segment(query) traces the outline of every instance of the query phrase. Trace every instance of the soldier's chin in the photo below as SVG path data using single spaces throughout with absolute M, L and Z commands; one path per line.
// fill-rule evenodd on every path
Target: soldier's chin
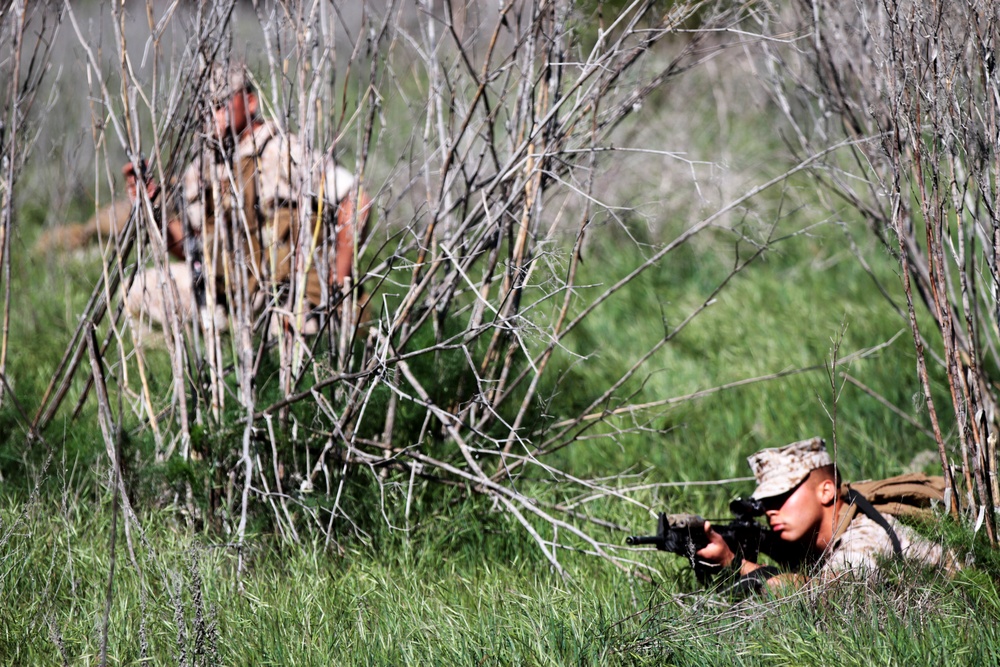
M 792 536 L 784 525 L 779 524 L 777 527 L 772 527 L 772 531 L 783 541 L 790 542 L 795 541 Z

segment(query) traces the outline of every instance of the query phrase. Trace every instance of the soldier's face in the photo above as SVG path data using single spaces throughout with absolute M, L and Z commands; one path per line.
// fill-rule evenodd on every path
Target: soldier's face
M 215 122 L 215 136 L 221 139 L 231 134 L 239 137 L 247 127 L 256 107 L 256 98 L 254 93 L 242 91 L 230 97 L 227 102 L 216 107 L 214 114 Z
M 824 514 L 825 489 L 822 488 L 822 481 L 813 473 L 789 493 L 775 498 L 763 499 L 766 515 L 771 527 L 784 542 L 797 542 L 805 538 L 812 539 L 819 532 Z

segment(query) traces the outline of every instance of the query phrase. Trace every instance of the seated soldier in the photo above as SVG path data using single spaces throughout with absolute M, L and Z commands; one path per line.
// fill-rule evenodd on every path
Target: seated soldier
M 180 219 L 168 219 L 166 247 L 179 260 L 194 248 L 190 263 L 171 263 L 168 270 L 175 286 L 177 316 L 184 316 L 199 308 L 204 326 L 224 327 L 234 299 L 246 299 L 247 311 L 257 312 L 266 304 L 286 315 L 293 314 L 290 324 L 300 323 L 302 333 L 315 333 L 317 320 L 308 314 L 339 302 L 341 289 L 352 271 L 355 234 L 362 236 L 371 201 L 362 193 L 354 200 L 356 185 L 353 175 L 335 163 L 330 156 L 306 151 L 301 140 L 262 117 L 260 100 L 243 64 L 213 67 L 209 87 L 214 116 L 210 146 L 185 169 L 180 181 Z M 135 316 L 143 313 L 162 326 L 169 315 L 159 273 L 154 269 L 138 274 L 127 297 L 127 309 Z M 129 197 L 135 202 L 138 176 L 132 163 L 124 167 Z M 159 193 L 151 178 L 146 179 L 146 190 L 154 201 Z M 202 243 L 186 243 L 185 228 Z M 198 279 L 204 261 L 204 288 L 199 290 Z
M 765 449 L 747 458 L 758 484 L 752 497 L 760 501 L 771 528 L 783 543 L 803 548 L 814 569 L 810 572 L 825 580 L 847 571 L 862 574 L 877 567 L 880 559 L 901 556 L 931 566 L 957 567 L 953 557 L 936 544 L 922 537 L 890 515 L 880 513 L 864 500 L 848 499 L 842 496 L 838 472 L 820 437 L 777 448 Z M 739 559 L 722 537 L 706 522 L 704 527 L 709 544 L 695 554 L 703 561 L 737 570 L 741 576 L 764 581 L 772 588 L 805 582 L 803 575 L 779 574 L 774 568 Z M 853 511 L 855 503 L 861 511 Z

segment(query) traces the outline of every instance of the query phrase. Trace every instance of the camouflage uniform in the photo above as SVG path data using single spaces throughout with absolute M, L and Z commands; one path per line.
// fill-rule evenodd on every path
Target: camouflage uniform
M 224 265 L 218 249 L 224 246 L 217 221 L 236 213 L 240 219 L 232 226 L 233 236 L 243 241 L 250 277 L 250 291 L 255 293 L 257 284 L 284 283 L 294 274 L 294 246 L 300 243 L 310 247 L 321 198 L 324 219 L 332 220 L 337 210 L 337 204 L 351 193 L 355 183 L 354 176 L 327 156 L 306 152 L 296 134 L 283 134 L 272 122 L 266 122 L 243 136 L 236 147 L 231 161 L 218 164 L 202 155 L 187 167 L 181 181 L 185 215 L 194 233 L 204 232 L 206 265 L 214 266 L 221 285 Z M 322 305 L 323 297 L 318 265 L 325 264 L 327 286 L 333 284 L 337 277 L 332 263 L 322 262 L 316 251 L 310 258 L 305 288 L 308 301 L 314 306 Z M 217 197 L 221 201 L 225 213 L 213 215 L 212 206 Z M 323 225 L 321 231 L 334 238 L 339 230 Z M 319 240 L 316 247 L 322 247 L 323 241 Z M 303 235 L 298 234 L 304 223 Z
M 789 493 L 805 480 L 812 470 L 834 464 L 823 439 L 817 437 L 778 448 L 765 449 L 749 457 L 748 462 L 759 484 L 753 494 L 755 499 L 764 499 Z M 828 577 L 849 570 L 858 571 L 875 569 L 880 558 L 894 557 L 894 548 L 888 532 L 865 514 L 857 513 L 846 528 L 834 522 L 834 537 L 819 559 L 819 575 Z M 894 530 L 899 539 L 902 557 L 916 560 L 930 566 L 944 566 L 949 569 L 955 568 L 955 560 L 938 545 L 922 537 L 901 523 L 890 514 L 883 514 L 887 522 Z M 842 505 L 839 517 L 843 515 L 847 505 Z
M 215 276 L 212 286 L 205 280 L 210 303 L 225 303 L 225 280 L 232 281 L 239 257 L 247 270 L 247 291 L 254 300 L 254 309 L 264 305 L 268 287 L 288 282 L 293 276 L 306 276 L 300 287 L 309 307 L 322 306 L 329 287 L 344 279 L 337 275 L 332 256 L 320 254 L 322 248 L 334 248 L 339 228 L 333 229 L 338 203 L 351 194 L 356 181 L 350 172 L 336 164 L 330 156 L 306 150 L 297 135 L 282 132 L 272 121 L 249 126 L 225 160 L 212 153 L 203 154 L 186 167 L 180 182 L 181 212 L 192 234 L 202 236 L 206 277 Z M 158 272 L 154 269 L 138 274 L 127 298 L 127 309 L 137 317 L 141 312 L 163 325 L 167 314 Z M 186 263 L 171 263 L 168 268 L 177 288 L 178 307 L 181 317 L 193 311 L 195 298 L 191 270 Z M 226 74 L 233 82 L 231 87 L 223 87 L 221 98 L 241 88 L 241 74 Z M 216 306 L 213 318 L 217 327 L 225 327 L 226 311 L 222 306 Z M 317 249 L 308 257 L 295 249 L 300 246 Z M 211 315 L 208 310 L 202 310 L 203 322 Z M 315 225 L 321 210 L 324 224 Z
M 335 164 L 332 158 L 314 153 L 307 155 L 297 135 L 284 133 L 271 121 L 266 121 L 258 127 L 247 132 L 236 146 L 232 159 L 233 166 L 256 157 L 258 205 L 264 218 L 271 218 L 279 207 L 314 206 L 319 197 L 318 189 L 322 187 L 325 205 L 334 211 L 338 202 L 349 194 L 355 183 L 352 173 Z M 181 180 L 186 213 L 193 229 L 200 230 L 206 221 L 205 204 L 202 200 L 202 192 L 211 188 L 213 181 L 225 184 L 238 177 L 226 162 L 216 163 L 212 156 L 199 156 L 186 168 Z
M 864 514 L 858 513 L 844 532 L 825 551 L 818 574 L 822 577 L 829 577 L 847 571 L 870 571 L 877 568 L 879 559 L 893 558 L 894 552 L 892 543 L 886 530 Z M 917 561 L 929 566 L 939 566 L 949 570 L 957 568 L 954 559 L 942 547 L 919 535 L 889 514 L 882 514 L 894 530 L 899 540 L 903 557 Z

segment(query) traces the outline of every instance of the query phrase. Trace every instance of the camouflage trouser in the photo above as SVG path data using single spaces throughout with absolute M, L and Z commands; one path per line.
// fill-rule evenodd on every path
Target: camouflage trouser
M 168 276 L 164 276 L 159 270 L 154 268 L 137 273 L 126 298 L 126 311 L 139 322 L 165 327 L 169 318 L 168 300 L 165 299 L 164 290 L 176 290 L 175 295 L 176 316 L 182 322 L 190 320 L 195 304 L 192 274 L 187 264 L 178 262 L 168 264 Z M 229 324 L 224 306 L 216 305 L 213 319 L 215 327 L 222 332 Z M 200 313 L 202 326 L 207 328 L 209 321 L 207 308 Z
M 192 275 L 187 263 L 176 262 L 168 265 L 170 281 L 161 281 L 162 272 L 153 268 L 138 273 L 126 297 L 126 310 L 139 322 L 166 327 L 169 311 L 164 295 L 164 289 L 175 289 L 176 315 L 182 322 L 190 320 L 194 309 L 195 300 Z M 217 331 L 225 331 L 228 327 L 228 312 L 224 306 L 217 304 L 211 314 L 203 307 L 200 313 L 200 323 L 206 330 L 211 322 Z M 311 316 L 314 306 L 306 301 L 304 305 L 301 333 L 305 335 L 313 335 L 318 332 L 319 318 Z M 260 312 L 265 306 L 265 291 L 257 291 L 253 311 Z M 355 321 L 360 323 L 368 318 L 361 310 L 364 306 L 364 300 L 355 309 Z M 280 318 L 272 317 L 270 327 L 272 334 L 281 326 Z M 298 317 L 291 317 L 292 322 L 300 321 Z

